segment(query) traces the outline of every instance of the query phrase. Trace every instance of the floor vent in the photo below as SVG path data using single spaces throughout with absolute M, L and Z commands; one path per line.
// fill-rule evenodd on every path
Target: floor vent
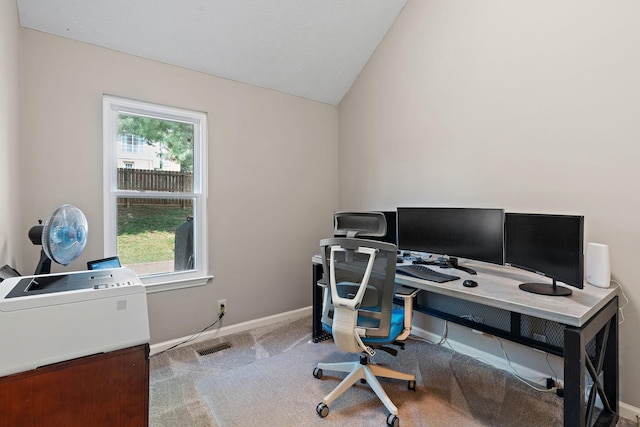
M 199 356 L 203 356 L 211 354 L 226 349 L 230 348 L 233 346 L 228 342 L 223 342 L 225 343 L 218 344 L 214 346 L 205 348 L 197 351 L 197 352 Z

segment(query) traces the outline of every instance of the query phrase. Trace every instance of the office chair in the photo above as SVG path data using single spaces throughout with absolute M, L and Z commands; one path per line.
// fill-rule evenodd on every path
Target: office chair
M 348 374 L 337 387 L 317 405 L 316 411 L 321 418 L 328 416 L 330 404 L 359 380 L 367 382 L 390 413 L 387 418 L 387 425 L 395 427 L 399 426 L 398 410 L 386 393 L 376 377 L 383 377 L 408 381 L 408 388 L 415 391 L 415 375 L 403 373 L 378 365 L 371 361 L 377 350 L 386 351 L 396 356 L 398 351 L 388 345 L 398 345 L 404 349 L 403 340 L 410 335 L 413 296 L 419 291 L 402 287 L 397 296 L 404 298 L 404 309 L 393 309 L 397 247 L 393 244 L 352 237 L 335 237 L 321 241 L 323 267 L 325 274 L 321 286 L 326 286 L 323 311 L 323 328 L 332 335 L 336 344 L 341 350 L 360 354 L 360 361 L 333 363 L 318 363 L 312 374 L 317 378 L 322 378 L 324 370 L 343 372 Z M 358 233 L 348 232 L 352 236 Z

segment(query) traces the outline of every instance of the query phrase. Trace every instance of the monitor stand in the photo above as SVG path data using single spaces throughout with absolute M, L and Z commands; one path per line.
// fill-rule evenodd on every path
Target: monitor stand
M 470 268 L 458 265 L 458 258 L 454 257 L 440 257 L 436 263 L 436 264 L 442 268 L 451 268 L 460 270 L 465 272 L 471 275 L 476 275 L 477 273 L 476 271 Z
M 476 271 L 470 268 L 461 266 L 458 263 L 458 258 L 453 257 L 449 258 L 445 257 L 439 257 L 436 261 L 432 261 L 428 260 L 420 259 L 413 261 L 413 264 L 435 265 L 441 268 L 451 268 L 460 270 L 466 272 L 471 275 L 476 275 L 477 273 Z
M 544 283 L 523 283 L 519 285 L 519 288 L 525 291 L 530 292 L 536 294 L 554 296 L 567 296 L 572 294 L 572 290 L 566 287 L 558 286 L 555 279 L 551 279 L 553 280 L 552 284 Z

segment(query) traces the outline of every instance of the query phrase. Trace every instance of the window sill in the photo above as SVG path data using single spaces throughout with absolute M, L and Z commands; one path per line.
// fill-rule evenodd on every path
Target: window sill
M 186 288 L 203 286 L 207 284 L 214 276 L 210 275 L 208 276 L 196 277 L 192 278 L 177 280 L 168 280 L 165 282 L 157 282 L 145 284 L 147 294 L 169 291 Z M 144 277 L 142 281 L 144 285 Z

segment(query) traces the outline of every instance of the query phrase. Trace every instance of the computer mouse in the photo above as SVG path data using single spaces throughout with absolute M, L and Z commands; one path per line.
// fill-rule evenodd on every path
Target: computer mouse
M 474 287 L 478 286 L 478 283 L 476 281 L 472 280 L 466 280 L 463 282 L 463 286 L 466 287 Z

